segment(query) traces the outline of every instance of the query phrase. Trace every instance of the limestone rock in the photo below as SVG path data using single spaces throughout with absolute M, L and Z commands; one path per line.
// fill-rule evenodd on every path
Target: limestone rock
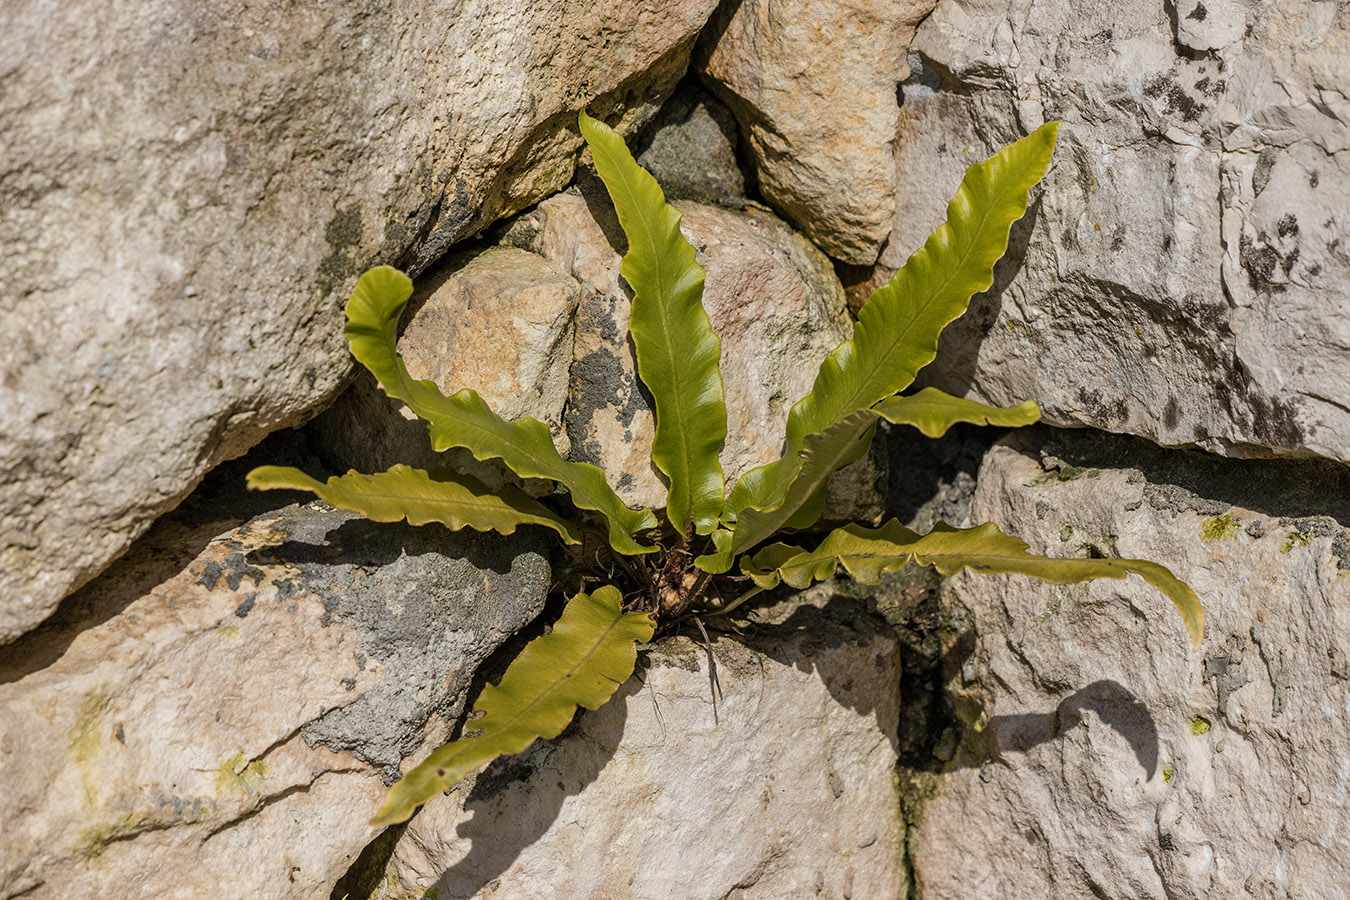
M 897 83 L 906 77 L 905 52 L 917 24 L 932 8 L 935 0 L 821 2 L 817 0 L 747 0 L 721 5 L 699 48 L 699 67 L 711 88 L 737 113 L 764 197 L 829 255 L 848 264 L 872 264 L 893 225 L 896 191 L 892 157 L 897 117 Z
M 776 459 L 781 450 L 788 408 L 810 389 L 820 363 L 849 332 L 850 326 L 838 280 L 823 255 L 774 216 L 756 211 L 738 212 L 681 201 L 682 228 L 706 271 L 704 305 L 723 344 L 721 361 L 728 411 L 728 438 L 721 457 L 729 484 L 750 468 Z M 570 395 L 564 422 L 575 459 L 602 465 L 619 495 L 631 506 L 664 507 L 665 489 L 650 461 L 653 422 L 651 407 L 638 381 L 627 333 L 629 293 L 619 273 L 623 236 L 603 188 L 584 194 L 564 193 L 550 198 L 515 224 L 504 240 L 530 247 L 586 288 L 579 311 Z
M 447 266 L 418 283 L 397 345 L 414 379 L 434 381 L 447 396 L 465 387 L 476 390 L 494 411 L 509 421 L 529 416 L 546 423 L 563 449 L 567 440 L 561 426 L 573 353 L 576 311 L 583 291 L 580 285 L 535 254 L 512 248 L 498 248 Z M 337 470 L 383 471 L 398 462 L 423 468 L 448 463 L 462 467 L 471 460 L 463 453 L 434 454 L 431 450 L 426 425 L 401 403 L 388 398 L 364 369 L 352 387 L 310 425 L 324 461 Z
M 1345 6 L 1304 0 L 1269 8 L 1234 0 L 1177 3 L 1174 10 L 1161 4 L 1071 3 L 1002 4 L 971 0 L 943 0 L 914 38 L 915 77 L 905 84 L 897 159 L 900 196 L 894 228 L 875 280 L 887 278 L 939 223 L 966 166 L 1049 119 L 1065 121 L 1053 166 L 1026 219 L 1014 228 L 1011 254 L 996 272 L 995 286 L 949 329 L 924 382 L 1001 405 L 1035 398 L 1049 423 L 1132 433 L 1166 445 L 1192 444 L 1227 455 L 1311 455 L 1350 460 L 1350 260 L 1345 241 L 1350 194 L 1350 63 Z
M 1192 585 L 1205 605 L 1208 631 L 1200 652 L 1192 652 L 1178 616 L 1164 597 L 1137 579 L 1057 587 L 1022 578 L 962 575 L 951 588 L 974 622 L 977 649 L 962 667 L 984 701 L 983 716 L 925 808 L 909 845 L 923 896 L 1102 898 L 1333 897 L 1350 881 L 1350 815 L 1341 774 L 1350 751 L 1350 659 L 1350 504 L 1350 472 L 1335 463 L 1221 459 L 1194 452 L 1163 451 L 1134 439 L 1040 430 L 997 444 L 983 462 L 971 518 L 995 521 L 1047 555 L 1129 556 L 1158 560 Z
M 203 3 L 150 0 L 117 8 L 86 2 L 8 8 L 0 35 L 0 159 L 0 255 L 6 263 L 0 303 L 0 472 L 0 642 L 11 640 L 47 616 L 60 598 L 98 572 L 217 463 L 240 454 L 272 430 L 297 423 L 334 394 L 351 366 L 342 338 L 341 307 L 358 271 L 375 262 L 397 262 L 418 273 L 454 242 L 562 187 L 570 180 L 580 143 L 574 116 L 583 103 L 628 134 L 651 114 L 685 69 L 693 41 L 716 0 L 441 2 L 415 6 L 363 3 L 328 6 L 266 4 L 246 10 Z
M 51 622 L 0 652 L 0 814 L 5 824 L 0 866 L 0 898 L 311 898 L 327 895 L 375 832 L 366 824 L 403 756 L 445 739 L 480 661 L 542 610 L 550 569 L 520 534 L 515 539 L 372 523 L 314 505 L 295 506 L 271 493 L 239 499 L 243 468 L 229 465 L 104 574 L 71 597 Z
M 434 889 L 438 898 L 509 898 L 622 896 L 700 898 L 868 897 L 882 900 L 907 896 L 894 774 L 899 660 L 893 633 L 854 609 L 802 607 L 783 621 L 753 628 L 745 644 L 721 636 L 713 645 L 722 690 L 714 715 L 705 652 L 700 643 L 680 636 L 656 643 L 636 676 L 600 711 L 584 713 L 564 736 L 493 764 L 476 778 L 429 802 L 400 837 L 376 898 L 387 900 Z

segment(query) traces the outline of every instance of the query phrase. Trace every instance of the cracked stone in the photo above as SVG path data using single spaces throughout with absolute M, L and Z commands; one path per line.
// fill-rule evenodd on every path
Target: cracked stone
M 53 620 L 0 652 L 0 815 L 6 824 L 0 867 L 0 897 L 48 898 L 99 897 L 311 898 L 326 895 L 376 831 L 366 824 L 403 757 L 440 743 L 460 714 L 474 670 L 497 646 L 541 611 L 550 577 L 548 565 L 521 534 L 510 538 L 377 523 L 275 494 L 241 496 L 243 474 L 253 463 L 294 461 L 274 455 L 270 441 L 245 460 L 222 467 L 183 506 L 162 520 L 106 573 L 70 597 Z
M 994 285 L 944 334 L 936 362 L 921 375 L 923 382 L 1000 406 L 1035 399 L 1049 424 L 1136 434 L 1168 446 L 1193 445 L 1229 456 L 1321 456 L 1350 461 L 1350 258 L 1345 235 L 1350 222 L 1350 58 L 1342 40 L 1349 22 L 1344 6 L 1304 0 L 1268 7 L 1242 0 L 1120 5 L 1101 0 L 1004 5 L 973 0 L 943 0 L 919 29 L 910 51 L 915 75 L 905 83 L 896 159 L 899 184 L 895 226 L 873 277 L 852 288 L 859 296 L 898 268 L 940 222 L 966 167 L 1050 119 L 1064 121 L 1053 164 L 1025 219 L 1013 229 L 1009 254 L 996 270 Z
M 900 654 L 892 631 L 856 606 L 840 601 L 822 610 L 808 605 L 785 606 L 748 630 L 744 642 L 720 634 L 713 644 L 721 688 L 714 717 L 705 650 L 700 641 L 678 636 L 657 642 L 645 655 L 638 674 L 601 710 L 584 713 L 563 736 L 492 764 L 475 778 L 428 802 L 399 839 L 373 900 L 391 900 L 424 891 L 443 897 L 597 897 L 622 884 L 625 896 L 763 900 L 792 897 L 853 895 L 881 900 L 908 896 L 902 854 L 904 836 L 894 778 Z
M 1350 527 L 1346 466 L 1315 460 L 1224 460 L 1194 451 L 1164 451 L 1137 439 L 1037 428 L 1015 433 L 994 446 L 983 461 L 970 521 L 992 521 L 1029 542 L 1033 552 L 1062 557 L 1114 543 L 1115 555 L 1161 562 L 1195 589 L 1206 609 L 1206 639 L 1196 653 L 1167 598 L 1137 578 L 1057 587 L 1022 577 L 961 575 L 947 582 L 954 605 L 968 610 L 977 635 L 983 729 L 974 741 L 996 764 L 997 777 L 986 783 L 979 775 L 981 758 L 963 751 L 948 768 L 910 839 L 916 879 L 927 895 L 1159 899 L 1197 896 L 1326 896 L 1327 886 L 1350 883 L 1350 810 L 1343 801 L 1338 772 L 1350 753 L 1350 711 L 1345 704 L 1345 647 L 1350 645 L 1350 587 L 1328 533 L 1290 544 L 1284 519 L 1299 520 L 1314 511 Z M 1260 531 L 1233 529 L 1214 541 L 1202 537 L 1208 516 L 1196 509 L 1147 502 L 1148 486 L 1176 486 L 1203 503 L 1225 503 L 1235 518 L 1263 523 Z M 1092 478 L 1043 479 L 1046 455 L 1096 473 Z M 1061 517 L 1076 523 L 1069 546 L 1059 538 Z

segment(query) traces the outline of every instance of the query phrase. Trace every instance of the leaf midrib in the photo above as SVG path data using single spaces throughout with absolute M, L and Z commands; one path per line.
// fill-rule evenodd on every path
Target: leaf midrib
M 660 313 L 662 337 L 669 369 L 671 373 L 672 392 L 677 410 L 684 410 L 683 397 L 682 373 L 675 363 L 675 349 L 670 339 L 671 323 L 665 303 L 657 303 Z M 687 429 L 677 426 L 674 430 L 677 435 L 682 457 L 685 503 L 689 518 L 695 518 L 694 492 L 692 474 L 692 456 Z M 644 216 L 637 216 L 655 263 L 658 289 L 665 288 L 665 278 L 664 261 L 655 250 L 657 243 L 654 232 Z M 632 173 L 626 166 L 616 165 L 631 202 L 636 199 L 636 191 L 632 182 Z M 688 523 L 671 523 L 682 532 L 687 529 Z M 640 206 L 640 200 L 633 205 Z
M 506 731 L 528 711 L 537 707 L 545 696 L 550 694 L 575 673 L 587 662 L 597 654 L 610 634 L 621 625 L 626 614 L 620 613 L 619 617 L 613 620 L 598 637 L 586 654 L 561 676 L 552 682 L 532 700 L 518 709 L 514 715 L 490 732 L 484 731 L 468 740 L 476 740 Z M 574 709 L 581 704 L 575 702 L 571 704 Z
M 919 319 L 948 287 L 973 253 L 976 241 L 970 240 L 962 254 L 958 265 L 952 266 L 940 285 L 929 293 L 928 297 L 890 343 L 885 352 L 877 359 L 884 360 L 890 356 L 907 336 Z M 879 362 L 873 366 L 859 386 L 849 398 L 845 407 L 849 411 L 836 413 L 833 421 L 837 421 L 857 409 L 861 408 L 858 398 L 863 396 L 865 387 L 871 384 L 881 366 Z M 979 219 L 975 232 L 981 232 L 989 219 L 992 210 L 987 210 Z M 927 249 L 926 242 L 922 252 Z

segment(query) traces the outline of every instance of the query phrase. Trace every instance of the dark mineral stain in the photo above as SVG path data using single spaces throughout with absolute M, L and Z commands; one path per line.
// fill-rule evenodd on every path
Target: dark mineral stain
M 249 564 L 243 552 L 235 551 L 228 554 L 223 562 L 225 580 L 230 590 L 237 590 L 245 577 L 252 579 L 255 587 L 260 585 L 264 574 L 262 570 Z
M 363 227 L 359 208 L 354 205 L 342 210 L 337 210 L 325 227 L 325 240 L 329 247 L 329 252 L 317 267 L 317 284 L 324 293 L 330 293 L 344 280 L 355 273 L 359 265 L 354 252 L 360 245 L 363 235 Z
M 1163 420 L 1164 424 L 1169 430 L 1174 429 L 1179 425 L 1181 417 L 1180 405 L 1174 396 L 1169 398 L 1163 412 Z
M 1169 114 L 1180 114 L 1183 120 L 1187 122 L 1197 121 L 1204 108 L 1186 93 L 1170 74 L 1159 74 L 1150 79 L 1144 86 L 1143 93 L 1148 97 L 1163 101 L 1165 111 Z
M 246 618 L 249 613 L 254 606 L 256 601 L 256 591 L 248 593 L 242 602 L 238 605 L 234 611 L 235 615 L 240 618 Z
M 198 576 L 195 584 L 203 586 L 209 591 L 214 589 L 222 573 L 222 567 L 220 563 L 213 560 L 202 564 L 198 569 Z
M 1207 16 L 1207 9 L 1203 4 L 1197 3 L 1194 9 L 1184 17 L 1188 20 L 1199 21 L 1204 21 Z
M 1298 234 L 1299 228 L 1296 217 L 1292 214 L 1286 214 L 1278 221 L 1276 226 L 1277 234 L 1281 237 L 1289 237 Z
M 1239 248 L 1239 258 L 1241 266 L 1247 271 L 1249 284 L 1254 291 L 1282 291 L 1284 286 L 1273 281 L 1277 269 L 1281 262 L 1279 255 L 1274 249 L 1268 246 L 1256 246 L 1250 237 L 1244 234 L 1240 237 Z
M 617 408 L 617 417 L 623 426 L 630 426 L 637 412 L 650 407 L 637 387 L 631 374 L 625 371 L 619 359 L 613 352 L 598 350 L 577 360 L 572 364 L 568 403 L 564 418 L 564 427 L 572 444 L 572 457 L 576 460 L 598 464 L 602 462 L 599 443 L 591 438 L 589 426 L 598 411 L 612 407 Z

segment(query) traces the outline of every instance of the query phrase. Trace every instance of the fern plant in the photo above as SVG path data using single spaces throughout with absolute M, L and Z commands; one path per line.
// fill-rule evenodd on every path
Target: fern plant
M 970 168 L 947 210 L 947 220 L 862 309 L 852 339 L 839 345 L 821 365 L 812 390 L 791 408 L 781 458 L 748 472 L 728 491 L 718 456 L 728 426 L 719 364 L 721 344 L 701 303 L 704 275 L 679 227 L 681 217 L 614 131 L 582 112 L 579 125 L 629 241 L 620 271 L 633 291 L 630 327 L 639 374 L 656 402 L 652 459 L 669 488 L 664 510 L 633 510 L 621 502 L 598 467 L 564 460 L 537 420 L 504 421 L 470 388 L 445 397 L 433 382 L 413 380 L 396 350 L 396 324 L 414 288 L 406 275 L 386 266 L 363 274 L 347 306 L 346 333 L 352 352 L 390 396 L 406 403 L 427 425 L 436 452 L 465 447 L 479 460 L 496 459 L 522 478 L 549 479 L 565 490 L 585 521 L 572 521 L 512 486 L 493 492 L 467 475 L 397 466 L 378 474 L 349 473 L 320 482 L 291 467 L 262 466 L 247 476 L 254 489 L 305 489 L 332 505 L 383 520 L 512 533 L 522 524 L 547 527 L 599 568 L 592 578 L 626 577 L 572 597 L 552 631 L 528 644 L 497 685 L 482 690 L 470 734 L 435 751 L 392 787 L 371 824 L 403 822 L 424 802 L 499 755 L 523 751 L 535 738 L 559 735 L 580 706 L 593 710 L 607 701 L 634 670 L 637 644 L 688 615 L 722 615 L 780 582 L 797 588 L 832 575 L 840 564 L 859 582 L 870 583 L 912 561 L 950 575 L 962 570 L 1030 575 L 1058 584 L 1138 574 L 1173 600 L 1197 646 L 1203 631 L 1203 612 L 1193 591 L 1160 564 L 1132 559 L 1053 559 L 1030 555 L 1026 544 L 989 524 L 963 529 L 940 524 L 922 536 L 891 520 L 878 529 L 849 524 L 816 541 L 806 531 L 819 520 L 831 474 L 866 454 L 878 421 L 911 426 L 934 438 L 959 422 L 1019 427 L 1040 418 L 1035 403 L 998 409 L 927 388 L 902 396 L 920 369 L 934 359 L 941 329 L 964 312 L 973 294 L 991 286 L 994 265 L 1005 252 L 1010 228 L 1025 212 L 1029 191 L 1043 177 L 1055 146 L 1058 123 L 1050 123 Z M 785 542 L 765 543 L 775 536 L 796 533 Z M 588 533 L 603 547 L 586 547 Z

